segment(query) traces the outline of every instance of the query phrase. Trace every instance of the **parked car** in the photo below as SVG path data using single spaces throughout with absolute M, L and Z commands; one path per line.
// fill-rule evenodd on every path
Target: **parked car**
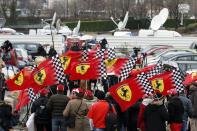
M 178 67 L 180 69 L 185 73 L 187 72 L 187 73 L 192 71 L 197 70 L 197 54 L 195 53 L 186 53 L 184 54 L 177 54 L 166 57 L 163 57 L 162 59 L 162 63 L 168 64 L 169 63 L 173 63 L 173 66 Z
M 177 49 L 173 48 L 175 49 L 169 49 L 167 50 L 154 55 L 151 57 L 147 57 L 147 64 L 150 65 L 155 64 L 159 61 L 161 57 L 166 57 L 172 55 L 179 54 L 192 53 L 196 53 L 196 51 L 195 50 L 185 49 Z
M 28 55 L 31 55 L 34 60 L 36 56 L 46 56 L 46 52 L 44 48 L 41 44 L 37 43 L 29 42 L 14 42 L 12 44 L 14 49 L 15 48 L 22 48 L 26 50 L 27 50 Z
M 159 53 L 157 52 L 162 52 L 168 49 L 173 48 L 173 46 L 167 45 L 153 45 L 146 47 L 143 49 L 142 49 L 141 53 L 147 56 L 153 55 Z

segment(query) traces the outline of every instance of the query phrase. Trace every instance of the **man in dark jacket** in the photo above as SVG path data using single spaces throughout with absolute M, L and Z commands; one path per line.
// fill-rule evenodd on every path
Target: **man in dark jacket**
M 193 83 L 189 86 L 190 94 L 190 96 L 189 97 L 192 103 L 192 115 L 190 121 L 190 123 L 191 131 L 196 131 L 197 127 L 197 83 L 195 82 Z
M 0 131 L 7 131 L 12 128 L 11 125 L 12 110 L 12 107 L 11 106 L 7 104 L 3 101 L 0 100 Z
M 52 115 L 52 131 L 58 131 L 56 130 L 62 131 L 66 131 L 66 127 L 64 127 L 65 125 L 65 118 L 63 116 L 63 112 L 69 100 L 69 98 L 65 95 L 63 94 L 64 90 L 64 86 L 62 85 L 58 85 L 57 88 L 57 94 L 51 96 L 48 102 L 47 106 L 50 110 Z
M 31 111 L 33 113 L 35 113 L 35 118 L 34 118 L 36 129 L 38 131 L 42 131 L 46 130 L 47 131 L 51 131 L 51 118 L 49 110 L 48 110 L 46 105 L 47 105 L 48 100 L 47 95 L 49 91 L 47 89 L 44 89 L 40 90 L 40 97 L 35 101 L 34 102 L 32 106 Z
M 191 117 L 192 113 L 192 105 L 191 100 L 187 98 L 184 92 L 183 92 L 179 94 L 179 97 L 183 104 L 184 109 L 183 122 L 181 131 L 187 131 L 188 127 L 188 117 Z
M 160 94 L 156 94 L 158 95 L 154 98 L 154 101 L 145 108 L 144 115 L 144 119 L 145 127 L 146 131 L 166 131 L 166 126 L 165 122 L 168 121 L 168 117 L 169 118 L 167 110 L 165 106 L 164 107 L 163 98 Z
M 177 95 L 173 96 L 172 96 L 169 101 L 168 103 L 168 107 L 169 119 L 170 127 L 171 131 L 181 131 L 183 119 L 184 109 L 182 101 L 181 101 Z

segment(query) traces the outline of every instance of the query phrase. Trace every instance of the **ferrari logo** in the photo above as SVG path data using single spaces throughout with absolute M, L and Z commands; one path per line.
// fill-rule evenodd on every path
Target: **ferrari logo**
M 34 78 L 35 82 L 39 85 L 43 85 L 44 82 L 46 78 L 46 74 L 44 69 L 43 69 L 39 71 L 34 75 Z
M 77 66 L 76 69 L 76 73 L 78 73 L 82 75 L 84 75 L 90 67 L 90 65 L 85 64 L 81 64 Z
M 117 89 L 117 93 L 120 98 L 125 101 L 129 102 L 130 101 L 132 97 L 132 93 L 130 89 L 129 85 L 126 84 L 121 86 Z
M 106 60 L 105 61 L 106 67 L 109 68 L 110 68 L 116 63 L 117 59 L 113 59 L 113 60 L 108 59 Z
M 164 86 L 163 79 L 159 78 L 157 79 L 155 79 L 151 81 L 152 86 L 154 90 L 158 90 L 159 92 L 163 92 L 164 88 Z
M 194 77 L 197 77 L 197 72 L 192 72 L 192 79 L 194 79 Z
M 14 81 L 15 84 L 19 86 L 21 86 L 23 84 L 24 76 L 23 78 L 23 74 L 22 71 Z
M 71 59 L 70 57 L 66 56 L 61 56 L 60 59 L 64 69 L 65 71 L 67 69 L 70 63 Z

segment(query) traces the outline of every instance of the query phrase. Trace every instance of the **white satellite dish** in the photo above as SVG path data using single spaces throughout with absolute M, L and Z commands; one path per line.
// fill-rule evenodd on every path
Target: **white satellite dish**
M 78 35 L 80 28 L 80 21 L 79 19 L 77 26 L 73 29 L 73 33 L 71 34 L 75 35 Z
M 169 11 L 167 8 L 163 8 L 160 12 L 159 15 L 161 19 L 160 20 L 162 24 L 163 25 L 166 21 L 168 19 Z
M 122 30 L 125 29 L 126 25 L 128 21 L 128 16 L 129 12 L 127 11 L 125 15 L 124 20 L 119 22 L 118 24 L 116 23 L 113 17 L 110 17 L 111 19 L 115 24 L 116 26 L 117 24 L 118 30 Z
M 161 17 L 158 15 L 157 15 L 152 19 L 151 23 L 150 28 L 151 29 L 155 31 L 158 30 L 161 26 L 162 24 L 160 20 L 161 20 Z
M 51 25 L 52 27 L 55 23 L 56 17 L 56 12 L 55 12 L 52 19 Z
M 56 23 L 56 28 L 58 32 L 61 28 L 60 24 L 61 22 L 61 20 L 59 18 Z

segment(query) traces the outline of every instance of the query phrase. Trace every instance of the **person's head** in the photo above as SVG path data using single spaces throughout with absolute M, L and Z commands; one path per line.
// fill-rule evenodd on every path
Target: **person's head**
M 82 99 L 84 97 L 84 93 L 85 93 L 84 89 L 80 88 L 74 88 L 72 91 L 72 96 L 73 94 L 72 98 L 77 98 Z
M 64 85 L 60 84 L 56 86 L 58 87 L 56 89 L 58 94 L 63 94 L 64 92 Z
M 99 90 L 98 90 L 96 94 L 97 99 L 102 100 L 106 99 L 105 98 L 105 93 L 103 91 Z
M 155 94 L 153 99 L 154 99 L 152 103 L 153 104 L 158 105 L 162 105 L 164 101 L 164 96 L 162 94 L 158 93 Z
M 49 90 L 44 88 L 39 91 L 39 92 L 41 96 L 47 96 L 49 92 Z
M 86 89 L 84 96 L 85 99 L 89 100 L 93 100 L 94 96 L 92 92 L 93 91 L 87 90 Z

